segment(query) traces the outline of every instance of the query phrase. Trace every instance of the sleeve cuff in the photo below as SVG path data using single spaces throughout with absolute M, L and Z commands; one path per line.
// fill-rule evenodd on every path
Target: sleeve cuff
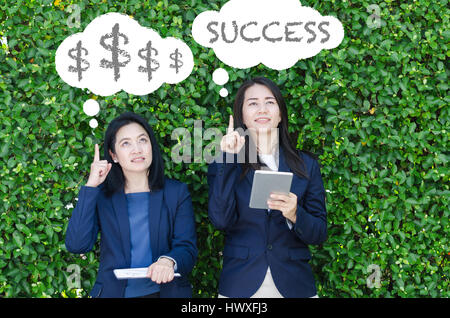
M 163 255 L 159 257 L 158 260 L 158 261 L 162 258 L 166 258 L 172 260 L 174 263 L 174 272 L 178 271 L 177 270 L 177 263 L 174 258 L 167 256 Z
M 292 222 L 288 219 L 286 219 L 287 226 L 289 227 L 289 230 L 292 230 L 293 226 L 294 226 Z

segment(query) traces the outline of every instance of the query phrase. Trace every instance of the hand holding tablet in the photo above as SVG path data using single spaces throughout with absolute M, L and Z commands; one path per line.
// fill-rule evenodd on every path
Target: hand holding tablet
M 291 182 L 292 184 L 293 173 L 289 172 L 282 172 L 262 170 L 256 170 L 254 176 L 249 206 L 250 208 L 280 210 L 284 217 L 294 223 L 296 222 L 297 201 L 297 197 L 294 193 L 290 192 Z
M 290 193 L 290 189 L 293 175 L 293 173 L 289 172 L 282 172 L 263 170 L 256 170 L 254 176 L 249 206 L 250 208 L 263 209 L 269 209 L 267 202 L 270 198 L 271 193 L 288 195 Z

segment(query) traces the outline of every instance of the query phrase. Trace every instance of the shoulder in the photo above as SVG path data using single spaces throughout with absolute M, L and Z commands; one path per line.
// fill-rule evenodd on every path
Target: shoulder
M 108 193 L 107 188 L 105 182 L 101 184 L 97 187 L 99 190 L 99 196 L 101 199 L 102 200 L 111 200 L 114 193 Z
M 299 154 L 300 156 L 303 160 L 314 161 L 318 161 L 318 158 L 319 159 L 317 155 L 309 151 L 305 150 L 299 150 Z
M 310 176 L 314 173 L 316 169 L 320 171 L 320 166 L 319 159 L 318 155 L 315 154 L 311 152 L 304 150 L 300 150 L 299 153 L 300 158 L 302 159 L 307 169 L 308 173 Z
M 235 167 L 237 162 L 239 162 L 237 154 L 228 153 L 224 152 L 220 152 L 208 165 L 208 173 L 216 171 L 219 167 L 230 166 Z
M 166 177 L 164 181 L 163 196 L 162 194 L 163 200 L 168 206 L 170 211 L 176 211 L 180 205 L 186 202 L 191 202 L 191 198 L 189 190 L 187 184 L 177 180 L 168 178 Z M 192 210 L 192 205 L 191 208 Z
M 184 183 L 178 180 L 169 178 L 166 177 L 164 180 L 164 190 L 167 191 L 174 193 L 182 193 L 189 190 L 188 189 L 187 184 Z

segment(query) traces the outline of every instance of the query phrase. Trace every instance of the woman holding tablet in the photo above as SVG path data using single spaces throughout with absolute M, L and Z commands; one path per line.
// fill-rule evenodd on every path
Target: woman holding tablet
M 89 252 L 93 247 L 99 232 L 101 233 L 99 270 L 96 281 L 90 295 L 94 297 L 192 297 L 191 286 L 187 278 L 193 267 L 197 256 L 195 224 L 191 199 L 187 186 L 180 182 L 164 178 L 164 163 L 152 130 L 146 121 L 136 114 L 130 112 L 121 115 L 110 123 L 105 134 L 104 147 L 104 160 L 100 160 L 99 147 L 95 144 L 95 152 L 88 181 L 80 190 L 77 204 L 70 219 L 66 234 L 66 247 L 70 252 L 79 254 Z M 147 278 L 117 280 L 113 272 L 115 269 L 148 267 Z M 182 276 L 174 278 L 176 272 Z
M 325 193 L 318 162 L 310 155 L 302 151 L 295 150 L 289 139 L 287 109 L 279 88 L 267 78 L 260 77 L 249 80 L 242 84 L 237 93 L 234 105 L 234 116 L 230 116 L 227 134 L 222 138 L 220 147 L 223 153 L 209 166 L 208 173 L 209 195 L 209 218 L 216 228 L 225 231 L 225 241 L 223 267 L 219 283 L 219 297 L 317 297 L 313 274 L 308 261 L 311 257 L 308 247 L 311 244 L 320 244 L 326 239 L 327 229 Z M 292 172 L 293 176 L 290 193 L 286 195 L 273 193 L 268 201 L 269 210 L 249 208 L 249 203 L 254 174 L 257 169 Z

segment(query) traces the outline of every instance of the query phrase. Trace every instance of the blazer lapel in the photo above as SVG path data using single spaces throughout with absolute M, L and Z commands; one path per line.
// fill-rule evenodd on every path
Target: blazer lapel
M 112 198 L 113 208 L 115 213 L 116 219 L 118 222 L 123 250 L 124 252 L 126 263 L 130 265 L 131 263 L 131 253 L 130 232 L 130 228 L 128 212 L 127 203 L 124 191 L 122 190 L 113 194 Z
M 252 186 L 254 177 L 255 171 L 251 166 L 245 176 L 245 177 L 249 183 L 250 185 L 251 186 Z M 241 174 L 241 171 L 239 171 L 239 174 Z
M 283 172 L 291 172 L 291 170 L 287 164 L 285 160 L 285 158 L 283 150 L 280 146 L 279 149 L 279 167 L 278 171 Z
M 149 221 L 150 241 L 152 252 L 153 263 L 159 254 L 159 236 L 160 231 L 159 229 L 161 220 L 161 216 L 163 197 L 163 189 L 155 192 L 151 192 L 151 201 L 149 209 Z
M 287 164 L 285 155 L 283 150 L 280 146 L 279 149 L 279 167 L 278 171 L 283 172 L 293 172 Z M 299 181 L 298 177 L 294 174 L 292 180 L 290 191 L 290 192 L 295 193 L 297 194 L 295 195 L 299 195 L 299 193 L 302 193 L 301 188 L 301 184 Z M 300 199 L 301 198 L 298 198 L 298 203 Z
M 302 193 L 304 192 L 303 186 L 304 187 L 305 187 L 304 182 L 302 182 L 300 178 L 294 173 L 293 175 L 290 192 L 294 193 L 298 196 Z M 283 151 L 281 147 L 280 148 L 279 167 L 279 171 L 282 172 L 292 172 L 292 171 L 287 164 L 285 158 L 286 158 Z M 300 198 L 298 197 L 296 201 L 300 202 Z

